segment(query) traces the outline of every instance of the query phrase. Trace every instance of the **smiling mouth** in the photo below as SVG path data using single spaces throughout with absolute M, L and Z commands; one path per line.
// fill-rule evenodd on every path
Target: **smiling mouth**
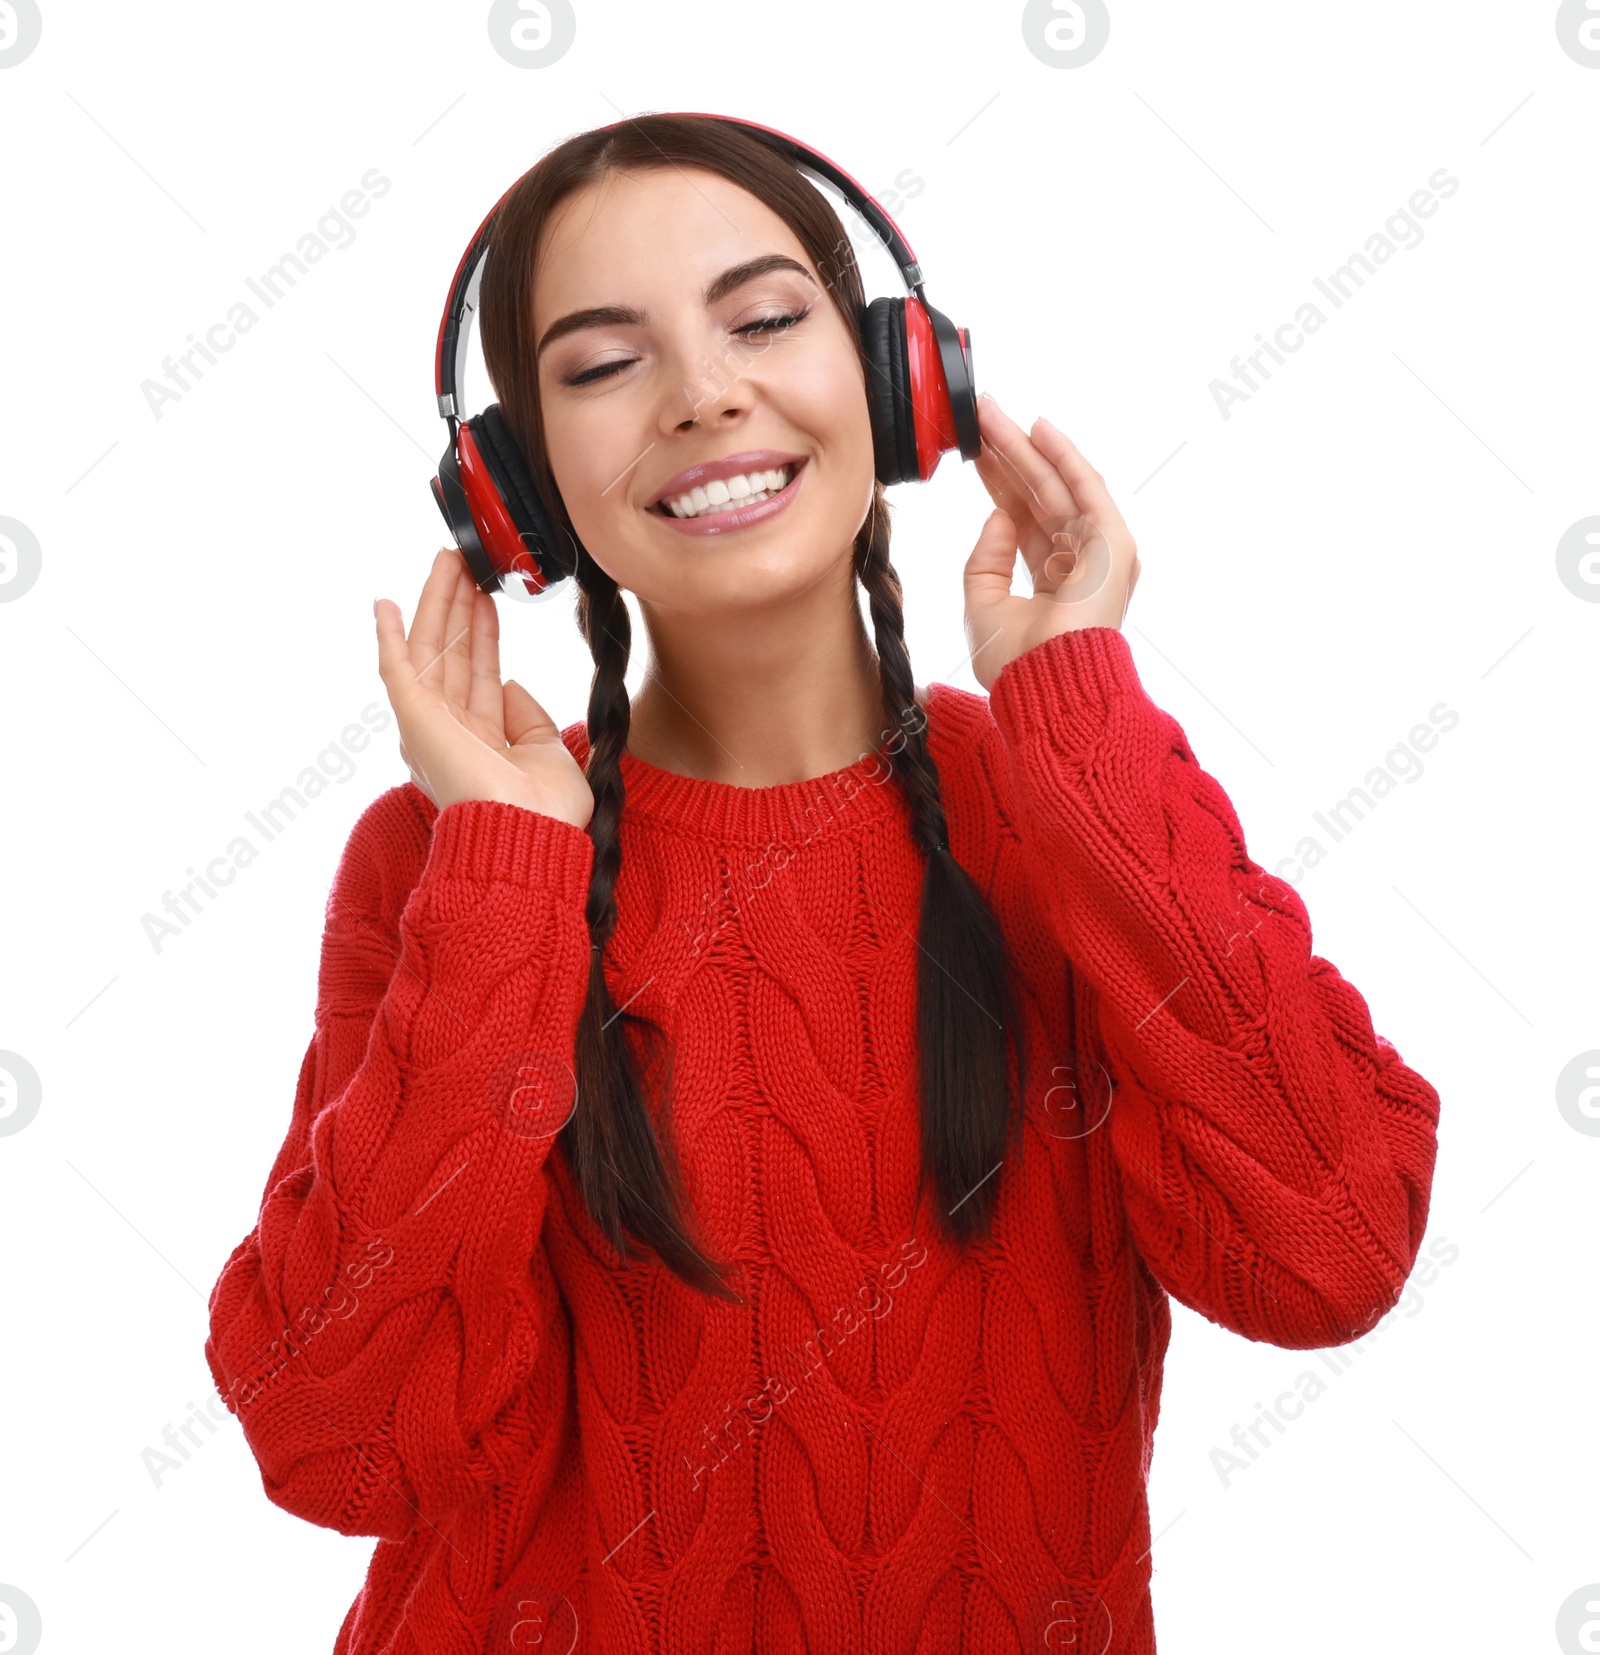
M 676 496 L 663 499 L 649 509 L 663 515 L 683 519 L 704 518 L 757 505 L 779 494 L 791 485 L 805 462 L 801 462 L 713 481 Z

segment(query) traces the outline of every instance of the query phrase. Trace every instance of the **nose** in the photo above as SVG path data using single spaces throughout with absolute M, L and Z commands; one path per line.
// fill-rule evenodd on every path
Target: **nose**
M 687 431 L 703 420 L 709 426 L 725 425 L 749 413 L 757 388 L 732 341 L 720 337 L 713 328 L 705 326 L 689 330 L 662 359 L 663 386 L 661 424 L 664 434 Z

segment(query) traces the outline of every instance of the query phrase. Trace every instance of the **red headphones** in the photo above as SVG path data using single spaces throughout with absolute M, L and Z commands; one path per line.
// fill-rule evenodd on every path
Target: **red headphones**
M 885 484 L 930 479 L 944 451 L 958 447 L 963 459 L 976 459 L 981 447 L 969 334 L 925 301 L 922 272 L 907 241 L 878 202 L 844 171 L 817 152 L 773 128 L 725 116 L 710 115 L 746 130 L 800 166 L 832 182 L 865 219 L 894 258 L 908 286 L 907 298 L 874 298 L 862 315 L 862 343 L 869 368 L 867 388 L 877 478 Z M 499 201 L 473 237 L 453 279 L 436 345 L 436 400 L 451 436 L 430 489 L 481 590 L 494 593 L 513 575 L 520 576 L 529 594 L 537 594 L 575 573 L 575 549 L 562 553 L 554 525 L 496 402 L 464 421 L 460 394 L 472 321 Z

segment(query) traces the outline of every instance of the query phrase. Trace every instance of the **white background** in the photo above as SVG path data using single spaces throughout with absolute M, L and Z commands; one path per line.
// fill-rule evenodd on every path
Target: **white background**
M 370 604 L 381 593 L 410 611 L 444 529 L 426 485 L 445 438 L 432 404 L 432 347 L 448 279 L 473 228 L 514 178 L 568 133 L 653 108 L 741 114 L 798 135 L 885 195 L 906 170 L 923 185 L 899 214 L 938 307 L 972 331 L 977 378 L 1023 424 L 1046 412 L 1103 472 L 1137 539 L 1144 572 L 1124 626 L 1143 680 L 1235 802 L 1254 858 L 1271 870 L 1315 832 L 1331 854 L 1299 879 L 1321 953 L 1363 990 L 1377 1026 L 1444 1099 L 1429 1242 L 1459 1250 L 1339 1379 L 1309 1354 L 1250 1344 L 1177 1307 L 1151 1486 L 1156 1624 L 1162 1652 L 1555 1650 L 1558 1607 L 1600 1573 L 1594 1414 L 1597 1137 L 1574 1130 L 1555 1103 L 1560 1070 L 1600 1042 L 1595 948 L 1596 605 L 1557 578 L 1557 540 L 1600 508 L 1595 157 L 1600 151 L 1600 74 L 1560 50 L 1553 4 L 1113 4 L 1109 46 L 1088 66 L 1048 68 L 1025 48 L 1019 7 L 583 4 L 574 47 L 551 68 L 519 70 L 490 49 L 484 4 L 293 8 L 47 4 L 39 49 L 0 75 L 4 296 L 0 506 L 41 542 L 38 582 L 0 610 L 5 746 L 0 1041 L 42 1076 L 38 1117 L 0 1142 L 5 1408 L 0 1576 L 41 1606 L 45 1650 L 328 1650 L 374 1543 L 314 1528 L 272 1508 L 233 1420 L 156 1486 L 140 1456 L 213 1391 L 203 1355 L 209 1288 L 253 1220 L 309 1039 L 323 904 L 347 831 L 369 800 L 405 776 L 390 730 L 159 954 L 140 924 L 381 694 Z M 974 471 L 949 455 L 933 481 L 891 491 L 915 676 L 977 688 L 963 662 L 960 570 L 990 504 Z M 154 417 L 140 389 L 375 166 L 393 188 L 188 394 Z M 1460 188 L 1273 379 L 1223 419 L 1209 390 L 1443 166 Z M 564 725 L 583 716 L 591 665 L 566 600 L 501 607 L 504 663 Z M 1337 844 L 1314 824 L 1443 701 L 1460 718 L 1407 781 Z M 1227 1486 L 1210 1453 L 1309 1368 L 1329 1390 Z M 875 259 L 868 294 L 900 290 Z

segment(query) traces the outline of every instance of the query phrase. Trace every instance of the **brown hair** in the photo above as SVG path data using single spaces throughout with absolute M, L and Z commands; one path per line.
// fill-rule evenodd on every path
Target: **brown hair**
M 721 120 L 686 114 L 650 114 L 575 135 L 546 154 L 514 185 L 495 216 L 479 299 L 484 361 L 505 421 L 548 508 L 578 585 L 577 619 L 595 660 L 586 720 L 594 854 L 586 914 L 593 944 L 588 989 L 576 1039 L 577 1100 L 560 1138 L 589 1212 L 625 1261 L 628 1233 L 647 1243 L 680 1279 L 714 1296 L 739 1301 L 724 1279 L 729 1267 L 709 1259 L 691 1237 L 670 1130 L 656 1133 L 622 1022 L 664 1039 L 654 1019 L 614 1007 L 603 971 L 603 951 L 616 926 L 623 786 L 619 764 L 629 734 L 630 704 L 624 681 L 630 653 L 630 621 L 621 590 L 579 543 L 548 466 L 533 351 L 533 275 L 541 230 L 562 200 L 614 172 L 685 166 L 717 173 L 751 192 L 791 227 L 852 330 L 865 376 L 873 371 L 862 346 L 863 284 L 850 242 L 828 200 L 789 160 L 755 135 Z M 927 857 L 918 933 L 917 1026 L 921 1095 L 921 1193 L 931 1175 L 941 1199 L 946 1234 L 957 1240 L 988 1233 L 1000 1162 L 1021 1144 L 1020 1119 L 1010 1109 L 1007 1036 L 1015 1037 L 1020 1095 L 1024 1058 L 1003 933 L 984 897 L 950 852 L 938 773 L 926 741 L 926 719 L 900 718 L 909 727 L 892 767 L 910 807 L 913 837 Z M 885 707 L 915 712 L 915 684 L 903 634 L 902 589 L 889 557 L 889 507 L 880 481 L 854 545 L 854 571 L 868 595 Z M 670 1063 L 659 1096 L 670 1095 Z

